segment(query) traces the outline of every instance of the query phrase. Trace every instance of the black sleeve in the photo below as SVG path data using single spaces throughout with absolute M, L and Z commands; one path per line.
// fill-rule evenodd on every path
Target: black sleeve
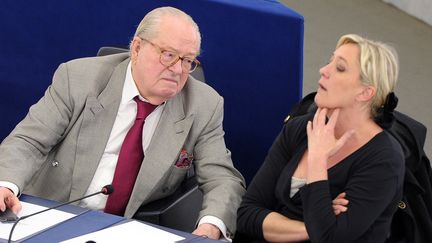
M 299 128 L 293 120 L 290 125 L 286 125 L 276 139 L 270 149 L 263 164 L 254 177 L 245 194 L 238 210 L 237 227 L 237 231 L 244 235 L 257 239 L 263 239 L 263 235 L 262 226 L 264 218 L 271 212 L 274 211 L 277 201 L 275 195 L 276 184 L 283 169 L 291 158 L 292 151 L 290 151 L 289 145 L 295 137 L 298 132 Z
M 300 189 L 301 198 L 303 203 L 304 219 L 309 236 L 312 242 L 351 242 L 363 235 L 370 229 L 373 224 L 393 201 L 401 184 L 403 169 L 403 158 L 399 150 L 393 148 L 388 146 L 374 148 L 374 151 L 368 151 L 362 155 L 361 162 L 353 166 L 344 191 L 346 192 L 349 202 L 348 211 L 337 216 L 333 213 L 329 184 L 327 180 L 315 182 L 307 185 Z M 384 229 L 382 234 L 385 234 Z

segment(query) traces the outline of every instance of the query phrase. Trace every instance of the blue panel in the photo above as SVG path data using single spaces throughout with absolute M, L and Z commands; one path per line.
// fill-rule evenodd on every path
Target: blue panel
M 0 9 L 0 142 L 25 115 L 29 107 L 39 99 L 51 81 L 52 75 L 59 64 L 74 58 L 95 55 L 99 47 L 109 45 L 128 45 L 136 27 L 146 12 L 158 6 L 170 5 L 182 9 L 193 17 L 200 27 L 202 35 L 202 54 L 199 58 L 203 65 L 207 82 L 217 90 L 225 99 L 225 119 L 226 141 L 228 148 L 232 151 L 234 163 L 249 181 L 263 160 L 273 140 L 281 128 L 283 119 L 293 104 L 300 99 L 302 87 L 303 41 L 303 17 L 279 3 L 271 0 L 172 0 L 90 1 L 86 0 L 64 1 L 51 0 L 33 1 L 3 0 Z

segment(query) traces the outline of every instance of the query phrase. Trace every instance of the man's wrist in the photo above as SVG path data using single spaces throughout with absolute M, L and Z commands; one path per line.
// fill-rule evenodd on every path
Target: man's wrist
M 219 229 L 221 234 L 223 238 L 230 242 L 232 241 L 232 235 L 228 230 L 226 226 L 222 220 L 214 216 L 210 215 L 207 215 L 203 217 L 199 220 L 198 226 L 205 223 L 214 225 L 216 227 Z
M 19 190 L 18 186 L 13 183 L 6 181 L 0 181 L 0 187 L 4 187 L 8 189 L 16 196 L 20 195 L 19 194 Z

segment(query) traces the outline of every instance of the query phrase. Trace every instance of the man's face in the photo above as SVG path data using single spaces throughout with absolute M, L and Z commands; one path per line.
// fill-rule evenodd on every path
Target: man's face
M 196 31 L 190 23 L 180 18 L 165 16 L 161 22 L 158 33 L 154 39 L 146 41 L 138 37 L 134 37 L 131 49 L 132 73 L 133 78 L 139 91 L 142 96 L 154 104 L 159 104 L 174 96 L 181 91 L 185 84 L 189 74 L 187 71 L 183 71 L 181 63 L 182 59 L 170 66 L 163 65 L 160 60 L 161 51 L 166 50 L 176 54 L 182 57 L 195 58 L 199 50 Z

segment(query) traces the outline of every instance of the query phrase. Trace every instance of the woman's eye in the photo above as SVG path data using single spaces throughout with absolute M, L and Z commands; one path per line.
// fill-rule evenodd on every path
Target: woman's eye
M 341 66 L 338 66 L 336 67 L 337 71 L 342 72 L 346 71 L 345 70 L 345 68 Z

